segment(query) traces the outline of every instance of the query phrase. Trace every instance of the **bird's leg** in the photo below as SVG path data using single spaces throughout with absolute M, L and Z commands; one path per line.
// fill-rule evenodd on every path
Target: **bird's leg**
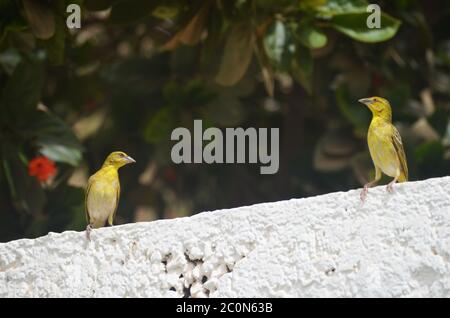
M 394 192 L 393 187 L 393 186 L 397 181 L 400 175 L 400 171 L 399 171 L 393 180 L 388 184 L 386 188 L 389 193 L 393 193 Z
M 381 178 L 381 170 L 377 167 L 375 165 L 375 178 L 374 180 L 370 182 L 365 184 L 363 189 L 360 194 L 360 198 L 362 202 L 364 202 L 368 193 L 369 186 L 370 187 L 371 187 L 377 184 L 377 183 Z
M 90 242 L 91 240 L 90 234 L 91 235 L 92 228 L 91 224 L 88 224 L 86 228 L 86 237 Z
M 374 180 L 370 182 L 365 184 L 362 191 L 361 190 L 360 197 L 361 201 L 364 202 L 367 196 L 368 192 L 368 188 L 373 186 L 373 185 L 377 183 L 378 180 Z

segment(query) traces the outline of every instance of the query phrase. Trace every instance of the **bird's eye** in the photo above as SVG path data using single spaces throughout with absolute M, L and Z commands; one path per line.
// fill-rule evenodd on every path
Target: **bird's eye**
M 121 157 L 125 157 L 125 154 L 121 153 L 118 155 Z

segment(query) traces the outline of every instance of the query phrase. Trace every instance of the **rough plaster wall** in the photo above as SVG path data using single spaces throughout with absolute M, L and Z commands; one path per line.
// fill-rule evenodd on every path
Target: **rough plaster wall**
M 359 191 L 340 192 L 316 197 L 269 203 L 199 214 L 192 217 L 118 226 L 92 231 L 92 242 L 87 243 L 84 233 L 70 231 L 59 234 L 52 233 L 34 240 L 19 240 L 0 245 L 0 296 L 68 297 L 188 297 L 283 297 L 288 296 L 324 297 L 328 296 L 351 297 L 450 296 L 450 177 L 396 185 L 394 194 L 387 193 L 384 186 L 371 189 L 364 205 L 359 202 Z

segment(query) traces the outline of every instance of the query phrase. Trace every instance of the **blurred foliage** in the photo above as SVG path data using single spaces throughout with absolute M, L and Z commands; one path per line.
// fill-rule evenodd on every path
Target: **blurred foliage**
M 116 223 L 176 217 L 202 211 L 319 194 L 358 187 L 374 172 L 364 140 L 371 113 L 356 101 L 361 97 L 380 95 L 392 101 L 395 122 L 403 137 L 412 180 L 447 175 L 450 169 L 450 36 L 450 3 L 443 0 L 418 1 L 410 0 L 378 1 L 383 11 L 380 29 L 368 29 L 366 25 L 368 1 L 362 0 L 154 0 L 0 0 L 0 241 L 43 235 L 49 231 L 80 230 L 84 228 L 84 186 L 88 176 L 100 167 L 106 155 L 113 150 L 124 150 L 138 162 L 121 172 L 122 194 Z M 170 133 L 177 126 L 192 128 L 194 119 L 203 119 L 203 127 L 280 127 L 280 171 L 274 175 L 259 175 L 259 165 L 172 164 Z M 57 163 L 57 175 L 43 183 L 28 174 L 27 164 L 41 154 Z M 82 28 L 68 30 L 66 6 L 72 3 L 80 4 L 82 14 Z

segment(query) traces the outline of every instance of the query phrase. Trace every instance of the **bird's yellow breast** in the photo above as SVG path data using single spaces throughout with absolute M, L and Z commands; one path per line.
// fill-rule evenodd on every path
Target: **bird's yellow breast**
M 393 134 L 393 125 L 380 118 L 374 117 L 370 125 L 368 132 L 368 145 L 371 156 L 374 163 L 377 166 L 388 176 L 395 177 L 399 169 L 401 169 L 400 162 L 392 140 Z
M 111 167 L 106 167 L 101 169 L 90 178 L 89 183 L 89 192 L 87 198 L 87 209 L 89 214 L 90 220 L 94 227 L 102 227 L 110 215 L 113 214 L 117 206 L 119 193 L 119 186 L 120 188 L 118 173 L 116 169 Z

